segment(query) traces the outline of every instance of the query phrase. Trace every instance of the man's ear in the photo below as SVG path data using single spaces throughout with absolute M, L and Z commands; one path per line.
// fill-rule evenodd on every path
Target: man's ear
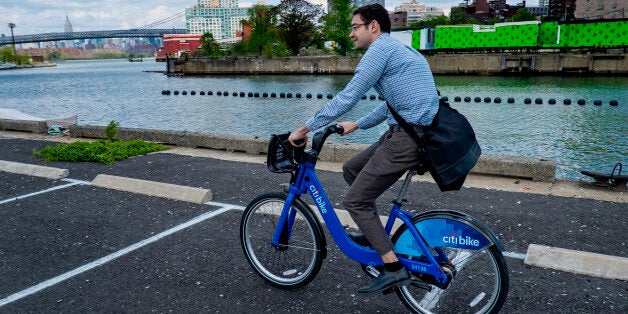
M 378 24 L 377 20 L 373 20 L 370 24 L 369 26 L 370 30 L 375 31 L 373 32 L 377 32 L 381 30 L 380 27 L 379 22 Z

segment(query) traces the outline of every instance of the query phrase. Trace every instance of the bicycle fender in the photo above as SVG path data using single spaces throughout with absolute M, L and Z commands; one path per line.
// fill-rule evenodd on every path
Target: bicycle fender
M 495 233 L 488 228 L 485 224 L 472 216 L 457 211 L 447 210 L 434 210 L 419 214 L 412 218 L 412 222 L 421 234 L 423 240 L 427 242 L 429 246 L 436 247 L 456 247 L 466 249 L 477 250 L 494 244 L 502 253 L 505 249 Z M 407 228 L 398 238 L 396 242 L 394 251 L 399 254 L 406 254 L 412 256 L 420 255 L 420 250 Z
M 414 217 L 429 218 L 445 218 L 457 220 L 461 222 L 476 228 L 482 235 L 491 241 L 501 252 L 505 251 L 503 245 L 495 233 L 487 226 L 483 222 L 472 216 L 468 214 L 462 212 L 451 210 L 434 210 L 430 211 L 424 212 Z

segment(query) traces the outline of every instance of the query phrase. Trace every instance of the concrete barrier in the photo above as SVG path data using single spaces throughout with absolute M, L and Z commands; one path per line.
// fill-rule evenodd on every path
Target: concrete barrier
M 138 139 L 162 143 L 169 145 L 189 147 L 195 147 L 242 152 L 254 155 L 267 154 L 268 138 L 251 137 L 183 131 L 172 131 L 134 128 L 119 128 L 118 138 L 123 140 Z M 555 179 L 556 167 L 556 162 L 546 159 L 527 157 L 502 156 L 483 154 L 471 172 L 475 174 L 519 178 L 542 182 L 551 182 Z M 328 142 L 320 156 L 321 161 L 342 162 L 369 146 L 366 144 L 349 144 Z M 81 138 L 105 138 L 105 126 L 77 125 L 70 128 L 70 136 Z
M 36 133 L 47 133 L 47 123 L 44 121 L 28 121 L 20 120 L 0 119 L 0 130 L 5 131 L 22 131 Z
M 530 244 L 524 262 L 525 264 L 575 273 L 582 274 L 611 279 L 628 280 L 628 258 L 580 251 L 571 250 L 534 244 Z
M 0 171 L 39 177 L 45 178 L 53 180 L 57 180 L 65 178 L 69 176 L 69 170 L 65 169 L 44 166 L 22 163 L 0 160 Z
M 92 185 L 100 187 L 134 193 L 147 195 L 195 203 L 202 204 L 212 199 L 212 190 L 152 181 L 123 177 L 100 174 L 92 181 Z

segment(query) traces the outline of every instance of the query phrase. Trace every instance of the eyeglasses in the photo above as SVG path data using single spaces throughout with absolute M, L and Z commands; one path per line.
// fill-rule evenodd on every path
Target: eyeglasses
M 351 25 L 350 29 L 352 32 L 357 30 L 359 27 L 370 24 L 372 22 L 368 22 L 368 23 L 355 24 Z

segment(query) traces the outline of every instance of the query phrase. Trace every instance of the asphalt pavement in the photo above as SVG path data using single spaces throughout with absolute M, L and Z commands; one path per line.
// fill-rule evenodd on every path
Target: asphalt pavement
M 407 312 L 395 295 L 358 295 L 356 290 L 370 282 L 355 263 L 344 257 L 327 233 L 329 253 L 317 278 L 307 286 L 293 291 L 285 291 L 268 286 L 252 271 L 241 250 L 238 234 L 242 208 L 258 194 L 280 189 L 279 184 L 289 181 L 289 175 L 270 173 L 264 164 L 204 157 L 189 156 L 164 152 L 135 157 L 110 165 L 91 163 L 46 162 L 33 156 L 33 151 L 55 143 L 46 141 L 0 136 L 0 160 L 65 169 L 69 170 L 68 178 L 56 180 L 0 171 L 0 313 L 47 312 L 223 312 L 257 313 L 262 312 L 347 313 Z M 454 209 L 470 214 L 483 221 L 499 236 L 505 247 L 510 276 L 510 294 L 502 312 L 515 313 L 579 312 L 624 313 L 628 311 L 628 281 L 592 276 L 527 265 L 523 259 L 530 243 L 626 258 L 626 219 L 627 203 L 581 198 L 504 191 L 493 189 L 465 187 L 461 191 L 441 193 L 433 182 L 412 182 L 408 192 L 409 210 L 418 212 L 428 209 Z M 206 203 L 199 204 L 98 187 L 90 184 L 99 173 L 211 190 L 214 199 Z M 338 207 L 346 186 L 339 172 L 319 170 L 319 176 L 331 197 L 332 204 Z M 394 187 L 380 198 L 378 207 L 383 215 L 397 191 Z

